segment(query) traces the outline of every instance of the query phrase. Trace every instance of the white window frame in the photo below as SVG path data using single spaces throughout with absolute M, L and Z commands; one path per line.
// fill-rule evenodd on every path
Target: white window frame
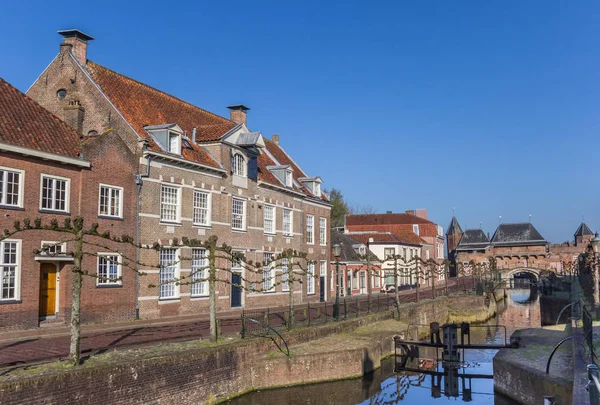
M 104 217 L 119 218 L 123 218 L 123 211 L 124 191 L 123 187 L 115 186 L 101 183 L 99 184 L 98 205 L 98 216 Z M 118 191 L 118 213 L 114 214 L 101 213 L 102 193 L 102 188 L 108 189 L 109 192 L 107 204 L 107 208 L 109 208 L 113 205 L 111 203 L 113 198 L 112 191 Z
M 306 240 L 308 245 L 314 245 L 314 216 L 309 214 L 306 217 Z
M 263 293 L 271 293 L 275 291 L 273 287 L 274 283 L 274 275 L 275 271 L 274 264 L 272 261 L 274 258 L 274 253 L 264 252 L 263 255 L 263 259 L 264 263 L 263 268 Z
M 389 259 L 390 256 L 392 257 L 396 255 L 396 248 L 394 247 L 390 247 L 392 248 L 384 248 L 384 259 L 385 261 L 389 260 L 393 260 L 394 259 Z M 388 251 L 391 250 L 393 251 L 393 253 L 392 255 L 389 255 L 385 252 Z
M 231 207 L 231 226 L 232 230 L 245 231 L 246 229 L 246 209 L 247 201 L 244 199 L 236 198 L 232 198 Z M 241 202 L 242 204 L 242 226 L 240 227 L 234 226 L 234 215 L 241 215 L 238 213 L 234 213 L 234 201 Z
M 315 265 L 313 262 L 309 262 L 307 268 L 307 286 L 306 284 L 307 291 L 307 295 L 314 295 L 315 293 Z
M 194 298 L 199 297 L 205 297 L 209 295 L 209 288 L 208 275 L 209 271 L 208 266 L 208 258 L 206 255 L 206 249 L 200 248 L 193 248 L 191 253 L 192 255 L 191 282 L 192 280 L 190 296 Z M 203 281 L 196 281 L 200 279 L 207 279 Z
M 45 245 L 50 247 L 51 248 L 46 251 L 41 251 L 40 254 L 42 256 L 51 256 L 59 254 L 65 254 L 66 252 L 66 242 L 56 241 L 41 241 L 41 247 L 39 248 L 43 249 Z M 60 247 L 61 248 L 61 252 L 56 253 L 56 247 Z M 54 248 L 55 252 L 49 252 Z
M 122 274 L 122 257 L 120 254 L 111 252 L 97 252 L 97 260 L 96 269 L 98 277 L 96 279 L 96 286 L 107 286 L 122 285 L 122 280 L 100 280 L 100 264 L 101 258 L 110 257 L 108 256 L 116 257 L 116 260 L 112 259 L 106 262 L 106 266 L 109 266 L 116 261 L 117 263 L 117 277 L 115 278 L 120 278 Z M 109 277 L 109 271 L 107 267 L 106 276 L 103 277 Z
M 162 284 L 163 269 L 169 269 L 168 271 L 173 273 L 173 277 L 167 279 L 165 276 L 165 280 L 172 280 L 179 279 L 180 271 L 179 248 L 162 248 L 159 252 L 160 263 L 159 276 L 159 300 L 167 300 L 178 299 L 180 296 L 180 289 L 178 284 L 175 280 L 165 284 Z M 172 251 L 173 255 L 174 261 L 171 261 L 163 263 L 162 253 L 166 251 Z M 169 288 L 174 292 L 170 295 L 163 295 L 163 291 Z
M 327 246 L 327 219 L 324 217 L 320 217 L 319 220 L 319 227 L 320 245 L 323 246 Z
M 289 280 L 289 259 L 285 258 L 282 259 L 281 272 L 281 288 L 282 292 L 288 292 L 290 291 Z
M 161 183 L 160 194 L 159 196 L 160 200 L 160 222 L 169 223 L 181 223 L 181 187 L 176 186 L 176 185 Z M 163 205 L 168 204 L 170 207 L 174 204 L 170 202 L 166 204 L 163 200 L 163 193 L 164 189 L 169 189 L 176 190 L 175 195 L 177 200 L 174 205 L 175 205 L 175 219 L 169 219 L 171 218 L 165 219 L 163 216 L 164 211 L 163 209 Z
M 14 169 L 0 166 L 0 180 L 1 184 L 0 195 L 0 206 L 20 208 L 23 208 L 24 188 L 24 176 L 25 172 L 22 170 Z M 7 204 L 6 201 L 8 184 L 7 179 L 7 174 L 10 172 L 19 176 L 17 198 L 18 199 L 17 204 Z
M 285 185 L 287 187 L 292 187 L 292 181 L 293 183 L 292 176 L 292 172 L 288 170 L 287 169 L 284 173 Z
M 0 302 L 4 301 L 7 302 L 20 300 L 21 287 L 21 271 L 22 262 L 21 258 L 22 240 L 18 239 L 7 239 L 0 242 Z M 14 293 L 13 297 L 5 297 L 4 281 L 5 277 L 5 267 L 15 267 L 14 278 Z M 6 256 L 5 253 L 5 248 L 6 244 L 12 244 L 15 243 L 15 263 L 7 263 L 4 261 Z
M 283 218 L 283 225 L 282 229 L 284 237 L 285 236 L 292 236 L 293 234 L 293 212 L 291 209 L 285 208 L 284 207 L 282 216 Z M 286 222 L 286 213 L 288 215 L 288 219 Z
M 181 141 L 181 135 L 176 132 L 170 131 L 169 131 L 167 135 L 167 149 L 169 153 L 178 154 L 176 155 L 181 155 L 182 146 Z M 172 144 L 171 139 L 175 138 L 175 145 Z M 172 146 L 173 146 L 177 149 L 174 151 L 172 150 Z
M 263 223 L 264 233 L 269 234 L 276 234 L 276 206 L 265 203 L 263 213 Z M 267 211 L 271 211 L 272 217 L 268 219 Z
M 381 288 L 381 275 L 378 273 L 380 272 L 376 270 L 373 275 L 374 277 L 374 287 L 377 288 Z
M 192 215 L 193 225 L 200 226 L 211 226 L 212 221 L 211 217 L 212 213 L 212 193 L 206 191 L 195 189 L 193 195 L 193 210 Z M 204 208 L 198 205 L 196 195 L 204 194 L 206 197 L 206 207 Z M 206 219 L 205 223 L 199 222 L 197 219 L 201 216 L 200 214 L 202 210 L 206 211 L 205 215 Z
M 247 177 L 246 160 L 242 154 L 238 152 L 234 152 L 232 156 L 231 166 L 232 166 L 231 170 L 233 175 L 236 175 L 242 177 Z
M 417 224 L 413 224 L 413 232 L 417 235 L 419 235 L 419 225 Z
M 63 212 L 67 213 L 70 212 L 70 178 L 61 177 L 42 173 L 40 176 L 40 200 L 39 207 L 40 211 L 46 211 Z M 43 184 L 45 178 L 52 180 L 52 188 L 53 192 L 52 201 L 52 208 L 43 207 Z M 57 181 L 65 181 L 65 209 L 56 209 L 56 185 Z

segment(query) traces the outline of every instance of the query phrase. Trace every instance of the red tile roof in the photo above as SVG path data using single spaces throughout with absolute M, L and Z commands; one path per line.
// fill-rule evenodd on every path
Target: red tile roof
M 4 80 L 0 78 L 0 142 L 18 146 L 75 158 L 79 157 L 80 149 L 80 136 L 75 130 Z
M 301 187 L 300 191 L 305 194 L 314 198 L 317 198 L 304 184 L 297 179 L 304 177 L 308 177 L 304 171 L 290 158 L 280 145 L 268 139 L 263 138 L 265 143 L 266 148 L 271 155 L 275 158 L 280 165 L 291 165 L 293 172 L 293 178 Z M 329 202 L 328 200 L 322 193 L 321 200 Z
M 146 138 L 151 139 L 143 127 L 150 126 L 177 123 L 191 138 L 192 130 L 196 128 L 196 142 L 217 141 L 226 133 L 238 125 L 235 122 L 202 109 L 173 96 L 111 70 L 89 60 L 85 68 L 96 83 L 139 135 Z M 200 146 L 192 143 L 193 150 L 183 148 L 183 157 L 195 162 L 215 167 L 219 167 L 218 163 Z M 153 150 L 160 151 L 159 147 L 152 142 L 151 146 Z
M 408 232 L 413 232 L 412 225 L 419 224 L 419 236 L 433 237 L 437 236 L 437 225 L 431 221 L 410 214 L 402 213 L 396 214 L 378 214 L 346 215 L 346 225 L 350 231 L 366 231 L 370 230 L 377 231 L 382 231 L 395 233 Z
M 408 233 L 404 233 L 401 235 L 389 232 L 352 232 L 352 231 L 346 234 L 356 240 L 364 244 L 365 244 L 372 238 L 374 243 L 398 243 L 414 245 L 419 245 L 427 243 L 415 234 L 411 232 L 413 234 Z

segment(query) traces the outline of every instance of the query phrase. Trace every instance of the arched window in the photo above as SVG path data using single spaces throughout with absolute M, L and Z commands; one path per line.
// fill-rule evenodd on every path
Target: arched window
M 245 176 L 245 162 L 244 158 L 241 154 L 237 153 L 236 152 L 233 156 L 232 161 L 232 173 L 235 175 L 241 176 Z

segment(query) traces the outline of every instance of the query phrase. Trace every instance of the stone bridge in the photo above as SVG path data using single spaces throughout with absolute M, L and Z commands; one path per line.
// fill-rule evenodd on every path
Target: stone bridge
M 538 268 L 532 267 L 527 267 L 519 266 L 521 267 L 516 267 L 501 269 L 499 269 L 502 279 L 503 280 L 508 280 L 514 278 L 515 275 L 521 273 L 525 273 L 530 275 L 534 277 L 536 281 L 540 279 L 540 275 L 543 270 Z

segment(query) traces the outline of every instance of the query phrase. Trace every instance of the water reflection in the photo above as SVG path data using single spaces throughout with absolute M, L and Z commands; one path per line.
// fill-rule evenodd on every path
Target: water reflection
M 382 362 L 382 367 L 360 379 L 287 388 L 252 393 L 231 401 L 230 404 L 240 405 L 277 404 L 304 405 L 344 404 L 377 405 L 391 404 L 422 405 L 432 403 L 444 403 L 449 400 L 470 402 L 476 404 L 513 405 L 513 401 L 494 394 L 493 380 L 487 377 L 493 374 L 492 360 L 497 350 L 461 350 L 461 363 L 454 367 L 444 367 L 443 361 L 438 361 L 440 355 L 434 347 L 420 350 L 418 359 L 413 359 L 410 364 L 414 371 L 395 372 L 395 359 L 388 359 Z M 535 299 L 524 302 L 516 301 L 509 295 L 504 302 L 499 303 L 499 315 L 488 322 L 483 327 L 471 329 L 471 343 L 502 343 L 517 329 L 541 326 L 540 301 L 536 293 Z M 365 361 L 373 361 L 365 354 Z M 522 295 L 517 294 L 517 299 Z

